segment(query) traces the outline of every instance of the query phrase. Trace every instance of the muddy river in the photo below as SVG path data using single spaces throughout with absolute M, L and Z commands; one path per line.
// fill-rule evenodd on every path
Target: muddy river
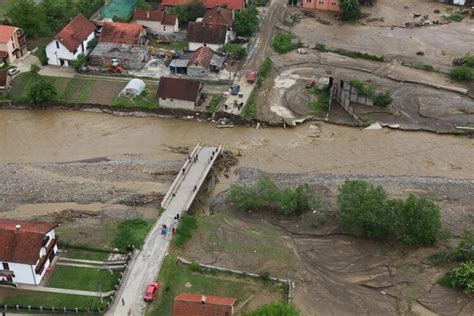
M 323 173 L 382 175 L 407 175 L 436 176 L 452 178 L 474 178 L 474 140 L 468 138 L 419 132 L 406 132 L 388 129 L 369 131 L 321 123 L 308 123 L 292 129 L 274 128 L 256 130 L 251 128 L 241 127 L 218 129 L 212 124 L 200 122 L 169 119 L 121 117 L 95 113 L 55 110 L 38 111 L 12 110 L 1 110 L 0 115 L 0 163 L 61 162 L 106 157 L 118 158 L 133 155 L 152 160 L 167 160 L 182 159 L 182 155 L 171 152 L 168 146 L 193 146 L 199 142 L 204 143 L 222 144 L 225 148 L 241 153 L 240 165 L 257 168 L 272 172 L 298 172 L 315 171 Z

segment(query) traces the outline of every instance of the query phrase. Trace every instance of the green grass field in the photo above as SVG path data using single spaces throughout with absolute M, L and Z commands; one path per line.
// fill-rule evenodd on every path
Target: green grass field
M 147 315 L 171 315 L 173 302 L 174 298 L 181 292 L 188 292 L 205 294 L 210 295 L 226 296 L 238 298 L 236 304 L 241 303 L 253 295 L 265 292 L 271 293 L 284 302 L 285 292 L 282 286 L 272 283 L 250 278 L 238 277 L 224 273 L 211 273 L 193 272 L 190 267 L 186 265 L 176 264 L 176 258 L 172 256 L 167 256 L 158 277 L 158 281 L 161 287 L 157 298 L 153 304 L 148 308 Z M 186 283 L 192 284 L 190 288 L 185 286 Z
M 105 270 L 98 270 L 94 268 L 87 268 L 56 265 L 46 284 L 47 287 L 73 289 L 91 291 L 98 291 L 98 284 L 100 284 L 103 292 L 109 291 L 113 289 L 118 280 L 119 272 L 115 271 L 111 273 Z
M 60 308 L 64 307 L 73 308 L 105 308 L 106 304 L 105 301 L 101 304 L 99 298 L 83 296 L 64 294 L 30 291 L 26 291 L 14 289 L 0 288 L 0 304 L 3 305 L 5 304 L 13 306 L 17 305 L 26 306 L 30 305 L 34 307 L 40 307 L 38 306 Z

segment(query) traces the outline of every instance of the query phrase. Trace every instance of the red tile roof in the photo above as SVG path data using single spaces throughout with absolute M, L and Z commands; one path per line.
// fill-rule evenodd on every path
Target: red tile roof
M 197 66 L 199 65 L 205 68 L 209 68 L 214 52 L 210 48 L 206 46 L 202 46 L 192 54 L 188 63 L 188 66 L 193 66 L 191 65 Z
M 227 6 L 227 8 L 234 10 L 240 10 L 244 8 L 245 6 L 245 0 L 203 0 L 201 1 L 204 6 L 209 9 L 219 6 Z M 189 4 L 193 2 L 195 0 L 163 0 L 161 3 L 161 7 L 162 9 L 166 7 L 173 7 L 178 5 Z
M 207 11 L 203 18 L 202 22 L 207 24 L 224 25 L 230 28 L 233 24 L 233 15 L 232 10 L 226 9 L 221 7 L 217 7 Z
M 95 25 L 86 18 L 81 14 L 79 14 L 64 27 L 55 37 L 55 39 L 62 43 L 71 53 L 78 48 L 84 40 L 86 40 L 89 35 L 95 31 Z
M 174 300 L 173 312 L 172 316 L 231 316 L 233 312 L 233 306 L 236 302 L 236 298 L 212 296 L 190 293 L 180 293 Z
M 39 257 L 39 252 L 41 248 L 44 236 L 47 233 L 59 225 L 56 223 L 51 223 L 1 219 L 0 220 L 0 261 L 30 264 L 32 265 L 36 263 Z M 16 231 L 16 225 L 21 225 L 20 229 Z
M 14 33 L 18 28 L 13 26 L 4 25 L 0 25 L 0 43 L 8 43 Z
M 227 32 L 227 28 L 223 25 L 217 25 L 205 24 L 201 22 L 191 22 L 188 24 L 187 35 L 187 40 L 190 42 L 200 43 L 215 44 L 224 44 L 226 39 Z
M 172 26 L 175 25 L 177 18 L 175 15 L 169 14 L 162 10 L 145 10 L 135 9 L 134 14 L 134 20 L 138 20 L 162 22 L 160 23 L 164 25 L 168 25 Z
M 195 102 L 199 95 L 201 88 L 201 82 L 196 80 L 175 78 L 165 77 L 160 77 L 157 95 L 158 98 L 166 98 L 178 100 L 190 101 Z
M 0 50 L 0 58 L 4 58 L 8 57 L 8 52 L 6 51 Z
M 0 71 L 0 87 L 5 87 L 7 83 L 7 71 Z
M 140 40 L 144 29 L 142 25 L 138 24 L 125 23 L 113 22 L 107 22 L 103 24 L 103 27 L 99 38 L 99 42 L 104 42 L 120 44 L 140 44 Z

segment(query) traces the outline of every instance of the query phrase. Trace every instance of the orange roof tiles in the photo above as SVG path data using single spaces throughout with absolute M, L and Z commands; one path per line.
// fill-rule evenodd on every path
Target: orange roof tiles
M 172 316 L 231 316 L 233 312 L 233 306 L 236 302 L 236 298 L 203 295 L 194 293 L 180 293 L 174 300 L 173 312 Z
M 18 28 L 13 26 L 4 25 L 0 25 L 0 43 L 5 43 L 9 42 L 11 38 L 14 33 Z
M 103 26 L 99 39 L 99 42 L 104 42 L 120 44 L 127 44 L 136 45 L 140 44 L 140 40 L 142 36 L 144 29 L 142 25 L 138 24 L 125 23 L 113 22 L 106 22 Z

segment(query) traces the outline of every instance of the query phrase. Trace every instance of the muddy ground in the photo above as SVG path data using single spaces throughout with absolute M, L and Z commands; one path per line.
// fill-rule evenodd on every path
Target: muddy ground
M 250 184 L 263 175 L 269 175 L 283 185 L 296 185 L 303 182 L 309 183 L 322 201 L 321 208 L 296 219 L 278 218 L 269 214 L 242 213 L 235 210 L 229 200 L 226 192 L 219 194 L 210 206 L 214 215 L 200 221 L 201 227 L 181 255 L 206 263 L 255 272 L 267 271 L 276 276 L 290 278 L 296 282 L 293 300 L 305 315 L 407 315 L 414 312 L 423 315 L 441 314 L 446 315 L 470 315 L 474 310 L 473 300 L 460 292 L 440 287 L 436 283 L 449 267 L 433 267 L 426 257 L 440 251 L 444 246 L 416 249 L 397 245 L 380 243 L 352 236 L 340 228 L 333 213 L 338 186 L 348 177 L 317 174 L 266 174 L 257 170 L 239 168 L 237 172 L 240 183 Z M 410 192 L 436 200 L 442 207 L 443 225 L 457 235 L 466 230 L 474 231 L 474 183 L 469 180 L 452 181 L 440 178 L 418 177 L 349 177 L 360 178 L 385 187 L 393 197 L 406 197 Z M 323 217 L 328 220 L 316 228 L 314 222 Z

